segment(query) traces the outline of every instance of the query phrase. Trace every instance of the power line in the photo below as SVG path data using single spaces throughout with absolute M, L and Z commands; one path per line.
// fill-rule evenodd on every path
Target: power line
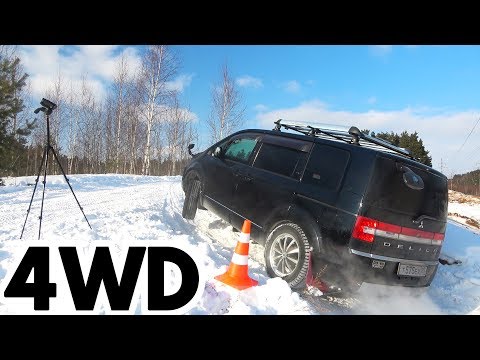
M 468 159 L 473 158 L 475 154 L 476 155 L 478 150 L 480 150 L 480 145 L 476 147 L 472 149 L 472 151 L 467 154 L 465 158 Z
M 462 150 L 464 146 L 473 132 L 480 121 L 480 116 L 470 132 L 467 136 L 465 140 L 461 146 L 454 155 L 453 159 L 451 160 L 453 161 L 461 150 Z

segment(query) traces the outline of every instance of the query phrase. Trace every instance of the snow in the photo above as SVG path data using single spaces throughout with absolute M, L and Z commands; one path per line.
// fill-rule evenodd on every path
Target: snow
M 92 226 L 90 231 L 69 189 L 62 176 L 48 175 L 42 227 L 42 239 L 54 242 L 70 241 L 90 244 L 100 240 L 112 241 L 127 246 L 131 241 L 144 240 L 159 240 L 184 247 L 200 261 L 202 273 L 207 280 L 200 299 L 188 313 L 193 314 L 470 314 L 480 314 L 480 233 L 456 221 L 449 220 L 442 254 L 462 261 L 459 265 L 439 266 L 437 274 L 431 286 L 426 289 L 414 289 L 364 284 L 356 295 L 350 298 L 320 297 L 318 292 L 298 293 L 291 290 L 285 281 L 278 278 L 270 279 L 265 271 L 262 246 L 250 243 L 249 275 L 260 282 L 258 286 L 240 292 L 213 279 L 227 270 L 239 235 L 228 224 L 209 212 L 200 210 L 193 221 L 184 220 L 181 215 L 184 197 L 181 185 L 181 177 L 162 177 L 106 174 L 102 175 L 70 175 L 70 182 Z M 39 184 L 23 238 L 19 239 L 24 220 L 33 189 L 35 177 L 6 178 L 6 186 L 0 188 L 0 284 L 7 272 L 13 270 L 14 259 L 26 241 L 36 240 L 38 235 L 38 220 L 42 183 Z M 480 205 L 450 204 L 449 210 L 479 220 Z M 19 310 L 0 303 L 0 313 L 15 313 Z

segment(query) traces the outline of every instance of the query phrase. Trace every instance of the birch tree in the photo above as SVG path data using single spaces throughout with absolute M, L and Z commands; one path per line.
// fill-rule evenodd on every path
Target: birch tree
M 166 145 L 168 153 L 169 164 L 168 175 L 176 175 L 178 171 L 178 165 L 186 156 L 186 151 L 188 143 L 192 141 L 194 132 L 193 130 L 191 114 L 187 109 L 182 109 L 177 95 L 173 96 L 173 102 L 169 112 L 168 120 L 165 123 L 165 128 L 164 132 L 166 137 Z
M 243 124 L 245 109 L 241 94 L 234 80 L 231 76 L 227 64 L 224 64 L 221 69 L 221 80 L 219 84 L 215 84 L 212 90 L 212 105 L 210 114 L 207 120 L 207 126 L 209 129 L 213 142 L 217 142 L 233 132 Z
M 127 96 L 128 78 L 128 65 L 126 56 L 124 53 L 119 60 L 116 73 L 114 79 L 113 87 L 115 100 L 115 114 L 115 153 L 114 157 L 115 161 L 115 173 L 119 173 L 121 152 L 120 145 L 122 133 L 126 116 L 126 103 L 128 100 Z
M 125 173 L 127 170 L 127 157 L 128 159 L 128 172 L 134 175 L 137 171 L 137 162 L 141 146 L 141 137 L 142 133 L 141 131 L 140 120 L 142 109 L 142 94 L 143 82 L 141 72 L 140 74 L 136 74 L 128 89 L 128 96 L 131 101 L 129 101 L 127 109 L 127 128 L 126 137 L 127 139 L 126 144 L 128 144 L 125 167 Z
M 145 140 L 142 169 L 141 173 L 148 176 L 150 172 L 150 163 L 152 139 L 152 130 L 154 125 L 159 119 L 159 111 L 162 104 L 168 96 L 169 92 L 166 86 L 168 81 L 172 80 L 177 71 L 177 59 L 168 47 L 164 45 L 155 45 L 148 48 L 142 60 L 142 85 L 140 91 L 144 106 L 144 118 L 146 125 Z

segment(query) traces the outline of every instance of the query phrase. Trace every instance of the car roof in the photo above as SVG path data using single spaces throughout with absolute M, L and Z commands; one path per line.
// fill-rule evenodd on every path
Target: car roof
M 302 141 L 313 142 L 323 144 L 333 145 L 350 151 L 363 151 L 372 154 L 381 155 L 395 159 L 397 161 L 401 161 L 420 168 L 433 174 L 446 178 L 446 176 L 440 172 L 416 160 L 411 159 L 381 148 L 381 147 L 376 148 L 366 147 L 348 143 L 332 138 L 320 138 L 313 136 L 307 136 L 307 135 L 291 133 L 283 131 L 260 129 L 246 129 L 236 132 L 234 135 L 245 133 L 252 133 L 267 134 L 275 136 L 284 137 L 295 139 Z

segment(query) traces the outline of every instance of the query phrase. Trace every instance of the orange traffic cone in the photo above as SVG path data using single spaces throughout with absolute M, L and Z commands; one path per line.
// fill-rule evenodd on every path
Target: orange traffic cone
M 226 273 L 217 276 L 214 278 L 220 281 L 239 290 L 247 289 L 247 288 L 258 285 L 258 281 L 251 279 L 248 274 L 248 262 L 249 244 L 251 227 L 251 223 L 249 220 L 245 220 L 243 224 L 242 231 L 239 238 L 229 267 Z

